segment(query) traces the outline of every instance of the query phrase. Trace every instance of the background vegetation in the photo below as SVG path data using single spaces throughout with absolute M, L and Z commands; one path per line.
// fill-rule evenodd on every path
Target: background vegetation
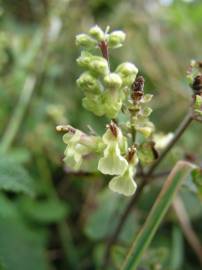
M 103 132 L 107 119 L 97 118 L 82 108 L 81 103 L 82 94 L 76 87 L 75 81 L 80 72 L 75 61 L 79 53 L 75 45 L 75 35 L 86 30 L 96 22 L 104 28 L 108 25 L 113 29 L 123 29 L 127 34 L 126 45 L 111 55 L 111 62 L 115 64 L 124 59 L 135 63 L 146 80 L 146 91 L 155 95 L 152 106 L 153 110 L 152 118 L 158 130 L 165 132 L 174 131 L 187 111 L 192 93 L 186 80 L 186 73 L 191 58 L 200 60 L 202 38 L 201 31 L 202 1 L 164 0 L 85 0 L 15 0 L 9 1 L 1 0 L 0 8 L 0 149 L 0 269 L 10 270 L 81 269 L 99 269 L 106 243 L 117 223 L 118 217 L 128 200 L 107 190 L 107 180 L 99 175 L 73 174 L 65 169 L 62 162 L 64 147 L 61 137 L 54 129 L 57 124 L 70 124 L 86 131 L 88 123 L 98 131 Z M 179 214 L 173 206 L 167 214 L 142 262 L 142 269 L 189 270 L 201 270 L 200 245 L 195 252 L 187 237 Z M 112 249 L 112 261 L 109 269 L 116 269 L 122 260 L 131 238 L 143 223 L 164 181 L 164 177 L 160 177 L 147 187 L 127 221 L 117 243 Z M 170 169 L 178 159 L 191 159 L 202 165 L 202 155 L 201 139 L 202 125 L 193 123 L 164 162 L 161 169 L 166 171 Z M 188 188 L 184 187 L 180 193 L 188 220 L 196 234 L 198 240 L 202 240 L 202 203 Z

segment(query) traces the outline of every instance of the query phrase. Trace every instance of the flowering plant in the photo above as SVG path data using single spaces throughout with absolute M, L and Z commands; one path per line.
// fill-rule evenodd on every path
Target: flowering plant
M 149 119 L 152 109 L 148 105 L 153 96 L 144 92 L 144 77 L 138 74 L 138 69 L 133 63 L 127 62 L 122 63 L 115 67 L 110 66 L 109 50 L 123 46 L 126 36 L 122 31 L 110 31 L 108 26 L 104 32 L 99 26 L 93 26 L 87 34 L 82 33 L 76 36 L 76 45 L 81 48 L 81 56 L 76 60 L 78 64 L 84 71 L 76 81 L 84 96 L 82 102 L 84 108 L 99 117 L 105 116 L 108 120 L 104 134 L 99 135 L 95 132 L 88 134 L 69 125 L 56 127 L 58 131 L 64 131 L 63 140 L 66 146 L 64 161 L 69 170 L 91 172 L 98 171 L 105 175 L 111 176 L 108 186 L 113 191 L 126 196 L 131 196 L 135 193 L 120 218 L 112 236 L 107 244 L 104 256 L 103 269 L 108 266 L 111 247 L 118 237 L 133 206 L 156 169 L 178 140 L 193 120 L 202 122 L 202 78 L 200 62 L 192 61 L 187 76 L 193 92 L 193 98 L 190 105 L 190 109 L 174 134 L 170 132 L 166 135 L 156 132 L 154 124 Z M 128 270 L 135 269 L 139 262 L 140 256 L 150 242 L 158 226 L 170 204 L 179 186 L 191 171 L 192 182 L 196 189 L 201 195 L 201 186 L 202 172 L 200 167 L 190 162 L 184 161 L 179 161 L 170 173 L 152 209 L 142 230 L 134 241 L 133 246 L 129 251 L 121 269 Z M 142 181 L 137 185 L 136 180 L 138 173 Z
M 69 168 L 76 171 L 81 170 L 89 171 L 98 170 L 103 174 L 113 176 L 108 187 L 113 191 L 124 195 L 129 196 L 135 193 L 136 187 L 135 176 L 138 166 L 146 166 L 152 163 L 159 156 L 155 147 L 154 125 L 149 119 L 152 110 L 148 105 L 152 98 L 152 94 L 144 94 L 144 78 L 138 75 L 138 69 L 133 63 L 127 62 L 122 63 L 113 69 L 110 64 L 109 53 L 109 49 L 116 49 L 122 46 L 126 36 L 124 32 L 120 31 L 109 31 L 109 27 L 104 31 L 98 26 L 94 26 L 90 29 L 88 34 L 83 33 L 76 36 L 76 45 L 81 48 L 81 54 L 77 61 L 78 64 L 84 71 L 77 80 L 77 84 L 84 95 L 82 102 L 85 109 L 100 117 L 104 116 L 108 118 L 109 122 L 103 135 L 87 134 L 70 126 L 58 126 L 56 130 L 62 130 L 66 132 L 63 138 L 64 143 L 67 144 L 64 161 Z M 165 140 L 163 135 L 162 140 L 169 142 Z

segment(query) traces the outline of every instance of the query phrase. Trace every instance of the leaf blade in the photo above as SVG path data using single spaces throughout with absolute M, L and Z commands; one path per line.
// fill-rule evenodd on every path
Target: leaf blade
M 192 170 L 194 167 L 194 165 L 188 162 L 184 161 L 179 161 L 173 169 L 166 180 L 163 187 L 154 204 L 150 212 L 144 225 L 138 235 L 134 241 L 132 246 L 128 253 L 128 254 L 121 268 L 123 270 L 135 270 L 143 253 L 150 243 L 160 224 L 166 212 L 171 204 L 172 200 L 178 189 L 180 185 L 187 176 Z
M 0 157 L 0 190 L 10 191 L 13 192 L 20 193 L 24 193 L 31 196 L 34 196 L 34 184 L 33 180 L 28 173 L 21 165 L 17 163 L 13 160 L 9 158 Z

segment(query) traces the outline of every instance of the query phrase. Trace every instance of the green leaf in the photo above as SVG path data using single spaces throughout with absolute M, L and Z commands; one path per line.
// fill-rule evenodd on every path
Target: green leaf
M 25 224 L 17 209 L 13 203 L 1 194 L 0 199 L 0 251 L 0 263 L 4 268 L 0 268 L 0 269 L 5 270 L 29 270 L 46 270 L 50 269 L 48 263 L 45 252 L 46 236 L 42 230 L 30 228 L 27 224 Z M 6 208 L 5 212 L 3 208 Z
M 184 161 L 179 161 L 173 169 L 169 175 L 149 214 L 145 223 L 141 230 L 133 242 L 133 244 L 121 268 L 123 270 L 136 270 L 140 260 L 145 250 L 149 245 L 155 234 L 168 209 L 172 202 L 173 198 L 184 179 L 186 179 L 188 175 L 195 167 L 195 166 L 188 162 Z
M 44 223 L 53 223 L 58 222 L 64 219 L 67 214 L 68 210 L 66 204 L 65 204 L 58 200 L 54 199 L 50 199 L 35 201 L 27 197 L 26 198 L 24 197 L 21 201 L 21 205 L 23 213 L 30 219 L 37 222 Z
M 181 230 L 178 226 L 174 225 L 172 229 L 172 246 L 170 250 L 171 254 L 170 259 L 170 269 L 175 270 L 181 269 L 182 267 L 184 255 L 183 252 L 183 235 Z
M 84 229 L 86 235 L 90 238 L 94 240 L 99 240 L 107 237 L 113 233 L 118 221 L 116 217 L 120 215 L 125 207 L 128 200 L 111 191 L 107 188 L 98 195 L 96 197 L 97 199 L 95 203 L 97 207 L 89 217 L 87 221 L 86 225 Z M 127 220 L 123 230 L 120 236 L 120 240 L 129 243 L 131 239 L 131 234 L 133 234 L 134 230 L 138 230 L 137 218 L 135 215 L 131 215 Z M 133 226 L 130 225 L 133 224 Z
M 10 191 L 18 193 L 24 193 L 28 195 L 33 196 L 34 194 L 34 183 L 32 179 L 28 173 L 21 165 L 17 163 L 13 160 L 8 158 L 0 157 L 0 190 L 2 189 L 3 190 Z

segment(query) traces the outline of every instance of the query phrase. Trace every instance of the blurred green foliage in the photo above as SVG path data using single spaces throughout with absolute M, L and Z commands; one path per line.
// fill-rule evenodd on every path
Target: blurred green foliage
M 86 30 L 96 22 L 104 28 L 108 25 L 113 29 L 123 29 L 127 34 L 126 45 L 110 55 L 113 66 L 123 59 L 134 62 L 146 79 L 146 92 L 154 94 L 152 119 L 159 130 L 166 132 L 175 130 L 189 106 L 191 92 L 185 76 L 191 58 L 200 60 L 202 39 L 201 32 L 202 1 L 197 1 L 117 0 L 20 0 L 0 0 L 0 132 L 1 136 L 0 150 L 0 269 L 10 270 L 85 269 L 99 269 L 107 239 L 112 231 L 127 200 L 105 189 L 106 181 L 99 175 L 72 174 L 63 167 L 62 159 L 64 147 L 60 136 L 55 131 L 56 124 L 69 124 L 87 131 L 89 123 L 98 132 L 103 132 L 107 120 L 103 117 L 98 119 L 81 107 L 81 92 L 77 89 L 75 81 L 80 72 L 75 61 L 79 53 L 75 45 L 75 35 Z M 189 270 L 200 270 L 201 266 L 185 238 L 176 217 L 171 210 L 166 217 L 143 261 L 142 269 Z M 163 178 L 159 179 L 147 188 L 129 219 L 117 244 L 113 248 L 111 269 L 117 269 L 130 243 L 132 233 L 140 228 L 159 191 Z M 169 170 L 177 160 L 188 156 L 193 158 L 198 164 L 202 163 L 202 154 L 201 139 L 202 125 L 193 124 L 162 165 L 162 169 Z M 202 240 L 202 207 L 200 199 L 193 197 L 193 193 L 188 190 L 182 192 L 182 197 L 188 210 L 189 216 L 198 237 Z M 10 189 L 9 182 L 14 183 Z

